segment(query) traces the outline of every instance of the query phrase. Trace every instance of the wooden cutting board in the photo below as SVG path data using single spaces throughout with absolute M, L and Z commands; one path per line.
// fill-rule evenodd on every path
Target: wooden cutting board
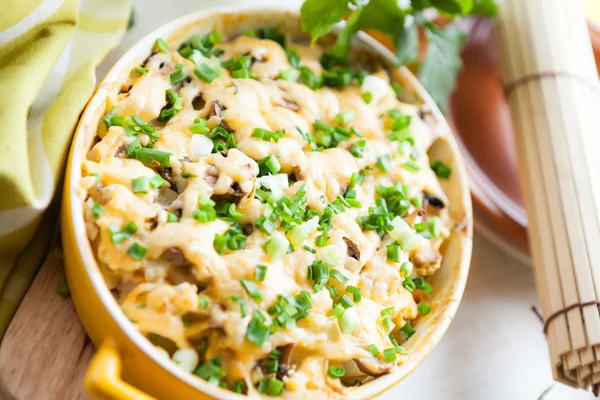
M 51 252 L 46 259 L 9 326 L 3 339 L 0 349 L 0 399 L 35 400 L 62 400 L 87 399 L 83 389 L 83 379 L 88 365 L 95 352 L 94 348 L 78 318 L 72 301 L 57 294 L 56 287 L 64 278 L 64 270 L 60 254 Z

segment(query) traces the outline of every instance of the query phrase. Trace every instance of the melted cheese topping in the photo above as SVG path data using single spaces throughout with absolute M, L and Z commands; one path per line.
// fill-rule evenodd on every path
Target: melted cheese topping
M 325 86 L 315 91 L 301 83 L 278 79 L 280 72 L 292 69 L 284 48 L 272 40 L 243 36 L 216 46 L 223 51 L 220 61 L 249 55 L 253 58 L 249 71 L 256 79 L 233 79 L 229 70 L 219 67 L 220 77 L 208 83 L 194 75 L 195 64 L 174 50 L 152 55 L 146 63 L 147 74 L 132 73 L 127 92 L 108 99 L 107 111 L 122 117 L 136 116 L 154 128 L 157 139 L 140 131 L 131 133 L 117 123 L 107 129 L 101 121 L 96 142 L 84 163 L 81 187 L 87 192 L 86 224 L 98 261 L 125 312 L 140 331 L 172 354 L 177 349 L 197 348 L 202 365 L 219 356 L 226 376 L 219 379 L 228 386 L 242 379 L 248 395 L 257 397 L 266 378 L 282 380 L 286 397 L 342 397 L 346 387 L 327 373 L 329 367 L 346 366 L 345 382 L 367 381 L 396 367 L 409 357 L 399 350 L 394 361 L 386 361 L 383 351 L 405 341 L 399 329 L 418 317 L 417 302 L 427 300 L 427 289 L 410 287 L 411 278 L 432 275 L 442 263 L 439 248 L 452 225 L 444 206 L 448 201 L 428 161 L 427 150 L 436 137 L 419 116 L 417 107 L 398 101 L 383 68 L 370 73 L 386 84 L 374 101 L 367 103 L 358 82 L 339 90 Z M 329 229 L 308 231 L 305 239 L 280 258 L 271 258 L 268 253 L 271 236 L 255 226 L 262 216 L 270 216 L 278 199 L 263 202 L 258 197 L 260 165 L 269 155 L 276 159 L 291 186 L 282 188 L 284 196 L 294 199 L 299 190 L 302 208 L 314 212 L 305 219 L 325 214 L 332 203 L 347 195 L 352 174 L 362 173 L 364 180 L 354 188 L 359 206 L 344 206 L 332 214 Z M 389 261 L 386 249 L 394 240 L 360 225 L 359 219 L 369 215 L 378 198 L 377 187 L 404 184 L 406 199 L 418 199 L 407 205 L 403 218 L 412 227 L 427 225 L 432 216 L 439 219 L 442 233 L 435 239 L 420 234 L 416 247 L 401 252 L 399 260 Z M 273 328 L 261 347 L 246 336 L 258 311 L 272 328 L 277 316 L 266 311 L 281 299 L 304 292 L 310 295 L 312 306 L 304 317 L 289 326 Z M 207 120 L 208 130 L 223 129 L 235 136 L 235 145 L 228 150 L 193 159 L 190 149 L 191 125 L 199 118 Z M 353 112 L 354 120 L 343 127 L 361 132 L 331 148 L 317 149 L 306 138 L 318 136 L 313 124 L 317 119 L 335 128 L 339 112 Z M 237 249 L 215 245 L 220 239 L 231 236 L 232 218 L 202 219 L 198 212 L 209 197 L 217 204 L 233 202 L 244 243 Z M 387 112 L 394 109 L 412 118 L 409 129 L 414 144 L 407 155 L 402 143 L 388 139 L 394 120 Z M 344 294 L 352 299 L 351 287 L 360 288 L 360 297 L 352 300 L 358 324 L 353 331 L 343 333 L 341 320 L 332 311 Z M 337 270 L 345 282 L 332 277 L 319 288 L 306 271 L 327 256 L 328 250 L 340 255 L 329 268 Z M 136 141 L 168 155 L 170 167 L 162 167 L 129 155 L 129 147 Z M 324 71 L 319 62 L 322 48 L 294 45 L 301 64 L 319 75 Z M 165 90 L 173 88 L 182 99 L 181 109 L 165 123 L 157 121 L 162 110 L 170 106 Z M 255 128 L 284 132 L 279 141 L 268 141 L 252 136 Z M 265 367 L 270 351 L 283 351 L 276 374 Z M 134 182 L 142 177 L 150 181 L 160 174 L 165 180 L 162 185 L 151 183 L 141 192 Z M 170 76 L 183 66 L 188 79 L 172 86 Z M 240 280 L 252 281 L 260 293 L 259 298 L 245 289 Z M 365 147 L 361 156 L 352 155 L 352 145 L 364 139 Z M 258 265 L 267 267 L 264 281 L 254 279 Z M 277 219 L 274 228 L 289 237 L 292 226 L 281 226 Z M 390 156 L 387 172 L 377 167 L 379 159 Z M 327 251 L 316 245 L 324 231 L 327 238 Z M 387 318 L 395 327 L 389 336 L 382 321 Z M 371 344 L 380 351 L 374 357 L 368 348 Z M 406 270 L 408 260 L 415 266 L 411 273 Z M 417 210 L 423 200 L 430 205 Z

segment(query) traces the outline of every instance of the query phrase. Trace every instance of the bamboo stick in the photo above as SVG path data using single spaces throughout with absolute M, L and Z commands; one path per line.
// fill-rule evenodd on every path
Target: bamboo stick
M 548 342 L 554 378 L 576 387 L 592 387 L 597 390 L 600 385 L 600 206 L 600 118 L 600 89 L 586 24 L 579 1 L 567 2 L 560 0 L 505 0 L 501 6 L 498 36 L 501 47 L 504 79 L 507 86 L 507 99 L 512 113 L 520 170 L 520 178 L 525 204 L 529 218 L 529 235 L 536 280 Z

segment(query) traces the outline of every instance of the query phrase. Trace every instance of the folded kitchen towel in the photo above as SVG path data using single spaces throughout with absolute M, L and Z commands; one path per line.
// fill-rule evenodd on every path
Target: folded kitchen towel
M 46 251 L 58 214 L 57 190 L 74 129 L 79 117 L 95 86 L 95 68 L 109 50 L 117 44 L 126 30 L 131 10 L 131 0 L 0 0 L 0 338 L 4 331 L 39 267 Z

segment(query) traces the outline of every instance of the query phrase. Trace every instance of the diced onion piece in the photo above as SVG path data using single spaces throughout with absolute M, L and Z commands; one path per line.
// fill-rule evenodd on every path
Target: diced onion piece
M 328 264 L 334 266 L 338 266 L 342 264 L 345 257 L 345 253 L 341 247 L 336 245 L 329 245 L 319 249 L 318 254 L 318 258 Z
M 301 224 L 302 227 L 306 229 L 309 234 L 316 230 L 319 226 L 319 217 L 314 217 L 309 220 Z
M 342 333 L 351 333 L 357 328 L 360 323 L 360 319 L 356 311 L 352 307 L 347 309 L 346 309 L 342 315 L 339 319 L 339 323 Z
M 292 244 L 292 245 L 296 247 L 302 244 L 307 238 L 309 233 L 308 232 L 306 228 L 305 228 L 301 225 L 296 225 L 289 231 L 288 236 L 289 239 Z
M 409 251 L 415 248 L 419 243 L 422 237 L 416 233 L 401 217 L 397 216 L 391 222 L 393 229 L 387 233 L 400 244 L 401 248 L 405 251 Z
M 190 148 L 190 152 L 192 156 L 195 160 L 199 160 L 202 157 L 211 154 L 214 145 L 212 141 L 207 137 L 201 134 L 194 134 L 191 139 L 189 144 Z
M 372 97 L 371 102 L 372 103 L 376 104 L 385 96 L 389 89 L 389 85 L 382 79 L 376 76 L 372 75 L 368 75 L 364 77 L 361 86 L 361 93 L 370 93 Z
M 194 349 L 188 348 L 183 348 L 178 350 L 173 354 L 172 359 L 179 367 L 188 372 L 193 372 L 197 366 L 199 362 L 199 357 L 197 353 Z
M 267 241 L 265 247 L 265 251 L 272 261 L 278 260 L 284 257 L 288 250 L 289 246 L 289 242 L 285 236 L 281 232 L 276 231 L 271 234 L 270 240 Z
M 288 176 L 285 174 L 277 174 L 275 175 L 268 175 L 258 178 L 259 183 L 263 186 L 271 190 L 272 195 L 271 197 L 275 199 L 279 199 L 283 194 L 283 189 L 288 188 Z
M 159 346 L 155 346 L 156 349 L 160 354 L 168 359 L 170 359 L 170 356 L 168 352 L 164 348 Z

